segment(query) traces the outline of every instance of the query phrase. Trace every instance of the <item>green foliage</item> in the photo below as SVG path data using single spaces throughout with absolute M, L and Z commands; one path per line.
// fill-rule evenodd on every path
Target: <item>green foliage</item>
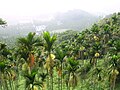
M 0 43 L 0 90 L 19 90 L 16 88 L 20 86 L 19 80 L 24 83 L 21 84 L 22 89 L 20 88 L 22 90 L 25 88 L 29 90 L 34 90 L 35 88 L 45 90 L 52 90 L 58 88 L 58 90 L 64 90 L 68 89 L 69 90 L 73 89 L 82 90 L 113 90 L 117 90 L 116 83 L 118 86 L 118 83 L 120 79 L 120 39 L 120 23 L 119 25 L 120 19 L 120 14 L 115 13 L 110 17 L 106 18 L 95 24 L 92 27 L 81 32 L 67 31 L 58 35 L 59 40 L 55 34 L 52 35 L 48 32 L 47 31 L 43 33 L 43 37 L 39 36 L 36 36 L 35 33 L 30 33 L 25 37 L 18 38 L 17 46 L 13 49 L 9 49 L 6 44 Z M 60 37 L 61 34 L 61 39 Z
M 56 59 L 57 59 L 61 61 L 62 62 L 66 54 L 65 55 L 65 51 L 64 53 L 60 48 L 56 48 L 55 52 L 56 54 L 55 53 Z
M 46 43 L 44 44 L 47 51 L 50 52 L 52 48 L 53 44 L 56 40 L 57 36 L 55 35 L 54 34 L 51 38 L 49 31 L 48 33 L 47 31 L 43 33 L 43 38 L 44 38 Z
M 33 46 L 42 45 L 41 42 L 40 38 L 36 38 L 35 35 L 35 33 L 31 33 L 31 31 L 26 38 L 22 37 L 24 38 L 18 38 L 18 43 L 23 47 L 29 50 L 30 51 L 35 47 Z
M 3 25 L 7 24 L 6 21 L 2 21 L 4 20 L 0 18 L 0 25 Z
M 38 81 L 35 80 L 35 76 L 37 75 L 38 71 L 37 69 L 31 69 L 33 70 L 29 73 L 30 72 L 26 73 L 25 71 L 24 76 L 26 79 L 26 83 L 25 87 L 31 89 L 31 88 L 34 90 L 33 88 L 35 87 L 33 86 L 37 86 L 36 85 L 41 87 L 42 85 L 42 83 Z M 30 87 L 31 84 L 32 87 Z

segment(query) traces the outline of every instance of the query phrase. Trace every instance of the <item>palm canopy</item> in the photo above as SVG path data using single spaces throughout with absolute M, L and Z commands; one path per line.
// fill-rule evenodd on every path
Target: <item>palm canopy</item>
M 9 49 L 7 49 L 6 45 L 7 47 L 7 45 L 3 43 L 0 43 L 0 56 L 8 57 L 6 56 L 11 54 Z
M 4 70 L 6 67 L 6 63 L 2 61 L 0 61 L 0 72 L 4 72 Z
M 38 81 L 36 81 L 36 76 L 38 72 L 38 69 L 34 69 L 36 68 L 32 69 L 31 73 L 26 72 L 28 73 L 24 72 L 26 73 L 23 74 L 26 79 L 26 88 L 33 89 L 35 85 L 36 86 L 40 86 L 40 88 L 42 83 Z M 32 85 L 32 87 L 29 86 Z
M 77 86 L 78 81 L 77 80 L 78 77 L 77 76 L 78 72 L 77 71 L 79 68 L 79 61 L 75 60 L 72 58 L 68 58 L 67 63 L 68 64 L 66 68 L 67 73 L 66 76 L 68 80 L 66 81 L 68 81 L 67 84 L 70 83 L 68 84 L 74 88 L 76 86 Z
M 55 48 L 57 49 L 55 50 L 56 52 L 56 56 L 55 54 L 56 58 L 56 59 L 60 60 L 61 64 L 62 63 L 65 56 L 66 54 L 63 52 L 64 51 L 59 48 Z
M 5 20 L 4 22 L 0 17 L 0 25 L 4 25 L 7 24 Z
M 34 46 L 38 46 L 42 45 L 40 38 L 35 37 L 35 33 L 30 32 L 27 37 L 19 38 L 18 37 L 18 42 L 21 46 L 30 51 L 32 51 L 32 50 Z
M 4 49 L 6 46 L 6 44 L 0 42 L 0 50 Z
M 68 58 L 68 62 L 67 60 L 68 64 L 68 70 L 73 73 L 76 72 L 76 71 L 79 67 L 79 61 L 75 60 L 72 58 Z
M 45 44 L 45 49 L 49 52 L 51 52 L 52 47 L 57 38 L 58 37 L 54 34 L 52 37 L 48 31 L 47 31 L 43 33 L 43 37 L 45 41 L 45 42 L 44 46 Z
M 21 58 L 22 58 L 27 61 L 27 62 L 29 65 L 31 69 L 34 63 L 35 59 L 34 55 L 36 47 L 41 46 L 42 46 L 42 42 L 41 37 L 37 37 L 36 38 L 35 33 L 30 32 L 27 36 L 22 38 L 18 38 L 18 43 L 19 47 L 18 52 L 20 54 Z

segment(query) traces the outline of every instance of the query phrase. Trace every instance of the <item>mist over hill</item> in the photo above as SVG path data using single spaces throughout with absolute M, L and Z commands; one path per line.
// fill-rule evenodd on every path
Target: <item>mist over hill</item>
M 63 13 L 56 13 L 53 15 L 39 16 L 28 18 L 21 19 L 20 17 L 20 19 L 16 19 L 10 22 L 14 22 L 13 26 L 12 24 L 11 26 L 8 22 L 8 26 L 4 28 L 0 27 L 0 39 L 6 42 L 9 40 L 7 39 L 13 38 L 11 39 L 12 41 L 10 42 L 13 42 L 15 38 L 21 36 L 25 36 L 30 32 L 36 32 L 38 34 L 42 33 L 44 31 L 49 31 L 54 33 L 59 32 L 57 33 L 62 32 L 68 30 L 74 30 L 81 31 L 85 29 L 86 28 L 87 28 L 96 22 L 100 19 L 99 17 L 91 14 L 87 12 L 80 10 L 70 10 L 70 11 Z
M 71 29 L 69 30 L 82 30 L 88 27 L 97 21 L 98 21 L 99 17 L 91 14 L 87 12 L 77 9 L 75 10 L 69 10 L 68 12 L 62 13 L 56 13 L 53 19 L 47 22 L 39 22 L 41 21 L 35 22 L 36 25 L 40 25 L 41 24 L 46 25 L 46 30 L 49 30 L 47 31 L 52 30 L 67 29 L 67 30 Z

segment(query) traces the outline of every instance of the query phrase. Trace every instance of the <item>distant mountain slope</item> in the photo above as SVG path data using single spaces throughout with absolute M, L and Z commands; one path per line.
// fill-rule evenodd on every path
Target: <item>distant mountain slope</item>
M 50 24 L 47 24 L 47 28 L 45 29 L 49 30 L 62 29 L 66 29 L 79 30 L 86 29 L 84 28 L 88 27 L 97 21 L 98 21 L 99 17 L 97 16 L 95 16 L 87 12 L 80 10 L 71 10 L 65 13 L 58 13 L 55 17 L 55 19 L 48 23 Z
M 44 26 L 44 30 L 50 31 L 63 30 L 63 29 L 66 30 L 81 30 L 86 28 L 97 21 L 98 21 L 99 17 L 97 16 L 95 16 L 87 12 L 80 10 L 70 10 L 70 11 L 63 13 L 58 13 L 53 17 L 55 18 L 49 21 L 39 21 L 39 17 L 40 17 L 39 15 L 38 20 L 34 20 L 34 18 L 31 22 L 21 23 L 16 24 L 18 23 L 15 24 L 17 25 L 8 26 L 5 28 L 4 29 L 4 33 L 3 31 L 2 33 L 3 29 L 0 28 L 0 35 L 4 34 L 5 32 L 6 36 L 8 34 L 9 36 L 10 32 L 14 32 L 13 35 L 14 37 L 14 33 L 18 33 L 18 31 L 20 35 L 26 35 L 27 33 L 33 31 L 31 32 L 36 32 L 36 28 L 38 32 L 39 31 L 41 31 L 37 29 L 42 29 L 39 27 Z
M 0 27 L 0 40 L 7 42 L 11 41 L 12 43 L 16 38 L 16 37 L 20 36 L 24 36 L 28 34 L 30 32 L 36 32 L 37 34 L 43 32 L 45 30 L 52 32 L 62 32 L 68 30 L 79 30 L 79 31 L 83 30 L 88 27 L 90 26 L 97 21 L 98 21 L 99 17 L 93 15 L 87 12 L 80 10 L 70 10 L 70 11 L 63 13 L 56 13 L 53 18 L 53 19 L 46 21 L 41 21 L 39 20 L 40 16 L 38 17 L 36 18 L 38 19 L 33 19 L 31 18 L 30 22 L 19 23 L 15 22 L 17 23 L 14 25 L 9 25 L 9 22 L 7 27 L 3 28 Z M 9 39 L 11 40 L 8 40 Z

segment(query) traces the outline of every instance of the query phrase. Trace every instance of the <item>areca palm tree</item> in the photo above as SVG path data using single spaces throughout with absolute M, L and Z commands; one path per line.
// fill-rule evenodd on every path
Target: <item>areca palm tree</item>
M 2 90 L 2 87 L 4 89 L 8 89 L 8 86 L 6 85 L 5 84 L 6 80 L 5 79 L 5 73 L 7 70 L 7 68 L 5 67 L 7 67 L 5 62 L 1 61 L 0 64 L 0 84 L 1 90 Z M 3 83 L 3 84 L 2 85 L 2 83 Z M 6 88 L 6 87 L 7 87 L 7 88 Z
M 106 76 L 105 72 L 104 74 L 105 70 L 103 68 L 99 67 L 94 67 L 96 68 L 92 68 L 88 74 L 89 76 L 88 75 L 89 79 L 91 85 L 88 85 L 94 89 L 94 90 L 99 89 L 104 87 L 100 87 L 100 83 L 98 83 L 102 81 L 106 78 L 103 76 Z
M 110 44 L 109 42 L 110 46 L 109 44 L 110 48 L 109 53 L 109 62 L 108 60 L 109 64 L 108 63 L 109 67 L 109 71 L 110 69 L 109 74 L 110 74 L 109 78 L 110 86 L 110 90 L 114 90 L 115 89 L 115 85 L 117 77 L 119 73 L 119 61 L 120 55 L 119 57 L 120 45 L 120 41 L 119 37 L 115 36 L 117 37 L 114 37 L 112 38 Z
M 34 80 L 37 73 L 38 72 L 33 72 L 35 65 L 36 59 L 35 54 L 38 52 L 35 51 L 37 47 L 42 45 L 41 40 L 41 39 L 35 36 L 35 33 L 30 32 L 26 37 L 18 38 L 18 42 L 19 48 L 17 53 L 18 53 L 20 54 L 17 54 L 21 56 L 19 57 L 22 61 L 22 57 L 25 62 L 23 63 L 22 64 L 22 73 L 25 73 L 23 72 L 27 73 L 27 75 L 25 74 L 24 76 L 26 80 L 26 83 L 28 83 L 28 87 L 32 84 L 33 84 L 31 89 L 35 88 L 34 87 Z
M 36 90 L 34 89 L 38 87 L 35 86 L 39 86 L 42 87 L 42 82 L 41 82 L 37 80 L 35 79 L 37 78 L 35 78 L 38 72 L 37 69 L 33 68 L 35 69 L 31 69 L 33 70 L 29 73 L 30 72 L 24 72 L 24 76 L 26 79 L 26 81 L 25 90 L 27 89 L 28 90 Z
M 34 64 L 35 60 L 34 53 L 35 47 L 38 46 L 42 45 L 41 42 L 41 40 L 39 38 L 35 37 L 35 33 L 32 33 L 30 32 L 27 37 L 19 38 L 18 39 L 18 44 L 20 45 L 20 49 L 22 49 L 18 52 L 21 52 L 22 58 L 24 58 L 27 63 L 29 64 L 30 68 L 32 68 Z
M 78 82 L 77 74 L 79 73 L 77 71 L 79 67 L 79 62 L 75 60 L 72 58 L 68 58 L 68 62 L 67 60 L 68 66 L 66 68 L 68 74 L 66 75 L 68 75 L 67 78 L 67 83 L 66 83 L 68 87 L 72 86 L 74 90 L 75 86 L 77 86 Z M 70 90 L 70 88 L 67 89 Z
M 0 42 L 0 58 L 7 58 L 7 55 L 12 54 L 9 52 L 11 51 L 6 48 L 8 46 L 5 44 Z
M 45 84 L 46 78 L 48 74 L 43 72 L 44 73 L 40 73 L 40 77 L 42 82 L 42 90 L 46 90 L 46 82 Z
M 0 84 L 1 88 L 8 90 L 8 89 L 10 85 L 10 89 L 12 90 L 12 85 L 11 87 L 12 79 L 12 75 L 11 70 L 12 72 L 11 66 L 11 62 L 8 56 L 10 56 L 11 55 L 10 50 L 9 51 L 7 47 L 5 46 L 8 46 L 2 43 L 0 43 Z M 9 80 L 9 86 L 7 83 Z
M 55 59 L 54 55 L 51 54 L 52 48 L 53 50 L 53 45 L 56 40 L 57 36 L 55 35 L 51 36 L 49 32 L 48 33 L 47 31 L 43 33 L 43 37 L 45 41 L 44 45 L 47 52 L 48 52 L 48 56 L 46 62 L 46 67 L 50 75 L 51 79 L 51 85 L 52 83 L 51 88 L 51 90 L 53 90 L 53 73 L 54 61 L 54 57 Z M 48 80 L 48 82 L 49 82 L 49 81 Z
M 16 75 L 12 69 L 12 65 L 11 67 L 10 63 L 7 62 L 9 61 L 0 61 L 0 84 L 1 90 L 11 90 L 15 89 L 14 84 L 13 84 L 16 77 Z
M 63 64 L 65 55 L 66 56 L 65 52 L 63 52 L 60 48 L 56 48 L 55 52 L 56 51 L 55 57 L 56 56 L 57 61 L 58 59 L 58 64 L 60 61 L 60 66 L 58 66 L 59 70 L 58 68 L 58 76 L 61 77 L 61 90 L 62 90 L 62 82 L 63 84 L 62 80 L 63 74 L 62 76 L 63 68 Z M 59 83 L 59 82 L 58 81 L 58 83 Z
M 119 73 L 118 69 L 118 65 L 119 59 L 120 57 L 116 55 L 114 55 L 111 57 L 110 64 L 110 68 L 109 66 L 110 72 L 110 90 L 115 90 L 115 85 L 117 77 L 117 76 Z
M 5 27 L 7 23 L 8 22 L 4 21 L 1 17 L 0 20 L 0 26 Z

